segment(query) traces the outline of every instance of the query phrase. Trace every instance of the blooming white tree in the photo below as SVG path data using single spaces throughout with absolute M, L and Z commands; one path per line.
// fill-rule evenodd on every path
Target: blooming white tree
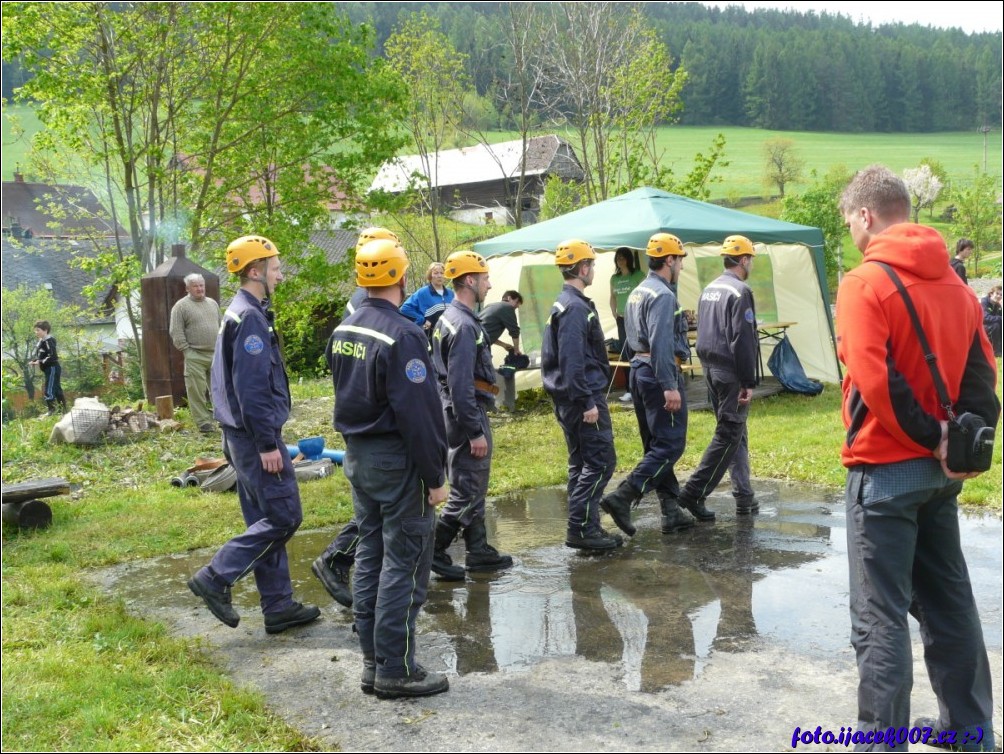
M 904 169 L 903 174 L 903 179 L 911 196 L 913 217 L 913 223 L 918 222 L 919 212 L 922 207 L 932 205 L 943 187 L 943 183 L 932 171 L 930 165 L 924 164 L 915 169 Z

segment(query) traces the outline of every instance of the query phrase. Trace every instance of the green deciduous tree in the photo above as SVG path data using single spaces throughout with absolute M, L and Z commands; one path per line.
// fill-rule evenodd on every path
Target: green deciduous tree
M 620 88 L 613 87 L 614 77 L 628 65 L 645 29 L 644 21 L 637 7 L 613 2 L 556 3 L 547 7 L 547 42 L 540 51 L 545 76 L 542 103 L 555 121 L 567 123 L 575 135 L 575 146 L 585 173 L 585 191 L 588 204 L 608 198 L 616 180 L 618 148 L 610 140 L 616 126 L 615 118 L 621 109 L 615 99 Z
M 828 281 L 834 289 L 843 268 L 841 252 L 843 235 L 846 231 L 844 220 L 838 208 L 840 195 L 851 177 L 845 166 L 835 166 L 824 176 L 819 178 L 813 170 L 813 185 L 802 193 L 797 195 L 789 195 L 784 198 L 780 218 L 785 221 L 820 228 L 823 234 L 825 247 L 824 254 Z
M 498 77 L 495 94 L 503 116 L 517 130 L 521 144 L 520 168 L 514 184 L 509 179 L 504 183 L 511 195 L 506 197 L 513 207 L 514 220 L 517 229 L 523 226 L 523 197 L 527 189 L 526 158 L 528 142 L 540 121 L 539 107 L 544 78 L 540 51 L 547 41 L 541 11 L 535 3 L 508 2 L 503 4 L 499 26 L 509 65 Z
M 671 157 L 656 145 L 656 127 L 675 122 L 681 108 L 680 96 L 689 76 L 682 66 L 674 66 L 668 47 L 647 23 L 639 6 L 609 2 L 561 3 L 546 7 L 548 42 L 541 49 L 543 80 L 541 102 L 552 118 L 572 128 L 578 156 L 585 173 L 585 201 L 590 204 L 625 190 L 648 185 L 693 196 L 705 196 L 714 166 L 722 164 L 724 138 L 717 138 L 707 156 L 697 154 L 693 167 L 684 179 L 675 178 Z
M 558 176 L 552 175 L 545 181 L 540 217 L 542 221 L 563 215 L 580 207 L 583 202 L 583 191 L 581 186 L 576 183 L 565 181 Z
M 419 208 L 430 216 L 433 233 L 433 248 L 424 250 L 432 259 L 439 260 L 444 257 L 439 229 L 443 198 L 438 189 L 439 152 L 453 146 L 453 137 L 462 121 L 465 96 L 469 87 L 464 67 L 466 58 L 457 51 L 446 35 L 441 32 L 437 21 L 423 13 L 410 16 L 386 41 L 385 50 L 390 66 L 405 84 L 409 99 L 404 125 L 413 142 L 421 164 L 421 173 L 413 176 L 414 195 L 418 200 Z
M 975 246 L 972 258 L 973 269 L 978 271 L 981 252 L 1000 249 L 1002 241 L 1002 217 L 999 187 L 994 177 L 983 172 L 975 166 L 973 181 L 965 184 L 960 181 L 954 183 L 950 196 L 951 200 L 955 206 L 952 225 L 952 233 L 957 237 L 965 237 L 971 239 Z
M 800 180 L 805 166 L 805 161 L 797 152 L 794 140 L 778 137 L 765 141 L 763 145 L 764 171 L 764 181 L 769 186 L 777 186 L 781 197 L 785 196 L 785 186 Z
M 638 33 L 638 41 L 631 56 L 612 72 L 609 87 L 609 99 L 613 107 L 610 119 L 614 139 L 607 171 L 613 194 L 644 185 L 672 190 L 672 170 L 664 152 L 657 144 L 657 126 L 675 122 L 681 109 L 680 94 L 687 81 L 687 72 L 681 68 L 673 70 L 673 62 L 668 49 L 651 28 L 643 28 Z
M 6 5 L 3 20 L 5 54 L 19 58 L 33 75 L 18 94 L 35 102 L 45 129 L 39 136 L 38 148 L 75 153 L 92 174 L 67 176 L 77 182 L 95 184 L 107 198 L 113 221 L 126 229 L 118 257 L 134 256 L 146 272 L 164 259 L 170 242 L 187 241 L 195 258 L 218 268 L 227 240 L 246 232 L 266 233 L 281 246 L 285 258 L 296 261 L 313 226 L 325 222 L 335 186 L 350 198 L 357 195 L 373 170 L 403 143 L 395 129 L 403 94 L 398 80 L 371 54 L 372 28 L 347 22 L 334 4 L 142 3 L 85 3 L 13 3 Z M 315 282 L 323 287 L 339 284 L 330 274 L 320 274 Z
M 34 331 L 34 323 L 39 320 L 47 320 L 55 331 L 72 321 L 72 312 L 60 308 L 49 290 L 43 288 L 33 289 L 21 286 L 13 290 L 5 290 L 0 303 L 0 339 L 4 354 L 4 373 L 15 377 L 27 393 L 29 400 L 34 400 L 36 369 L 28 363 L 32 360 L 37 341 Z

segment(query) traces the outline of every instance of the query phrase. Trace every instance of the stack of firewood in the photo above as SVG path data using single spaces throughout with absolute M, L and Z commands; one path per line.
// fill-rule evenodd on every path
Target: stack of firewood
M 155 414 L 142 410 L 143 404 L 139 403 L 135 408 L 131 407 L 124 408 L 117 406 L 111 407 L 107 432 L 108 438 L 112 440 L 123 440 L 135 435 L 158 429 L 160 424 Z

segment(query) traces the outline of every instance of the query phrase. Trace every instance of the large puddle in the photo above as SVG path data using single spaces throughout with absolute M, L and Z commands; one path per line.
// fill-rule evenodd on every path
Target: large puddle
M 502 551 L 511 553 L 518 561 L 510 571 L 457 583 L 431 582 L 428 602 L 420 620 L 423 650 L 440 656 L 445 667 L 457 673 L 525 671 L 542 660 L 570 656 L 619 665 L 628 690 L 652 691 L 696 678 L 714 653 L 752 651 L 769 644 L 809 658 L 850 652 L 845 524 L 842 500 L 800 487 L 761 480 L 755 484 L 762 505 L 759 516 L 735 518 L 729 493 L 717 493 L 707 503 L 720 514 L 717 522 L 673 535 L 662 535 L 657 501 L 647 498 L 635 512 L 639 533 L 622 549 L 600 556 L 584 555 L 563 546 L 567 508 L 564 489 L 544 489 L 498 499 L 489 508 L 489 539 Z M 210 556 L 204 551 L 131 564 L 114 575 L 111 588 L 133 606 L 152 615 L 201 609 L 184 583 Z M 1000 551 L 1003 526 L 998 518 L 961 516 L 962 538 L 989 648 L 1002 648 Z M 335 605 L 310 572 L 310 565 L 338 530 L 297 533 L 288 547 L 297 599 L 324 606 L 325 619 L 350 625 L 351 613 Z M 235 604 L 244 615 L 257 614 L 257 596 L 250 578 L 234 589 Z M 462 546 L 453 549 L 454 560 L 463 560 Z

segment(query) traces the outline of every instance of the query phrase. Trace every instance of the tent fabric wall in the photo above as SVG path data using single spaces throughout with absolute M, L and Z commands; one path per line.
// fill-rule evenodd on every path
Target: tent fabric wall
M 653 189 L 645 188 L 474 245 L 474 250 L 488 258 L 493 289 L 489 294 L 489 302 L 499 300 L 504 290 L 519 289 L 526 300 L 519 313 L 525 351 L 533 357 L 535 336 L 539 335 L 560 284 L 560 274 L 553 262 L 553 249 L 566 238 L 582 238 L 598 249 L 598 260 L 593 284 L 584 293 L 595 301 L 606 336 L 616 337 L 616 325 L 609 307 L 610 279 L 614 271 L 613 250 L 622 245 L 643 250 L 653 232 L 672 232 L 683 240 L 688 253 L 679 285 L 681 307 L 696 310 L 699 294 L 708 281 L 698 279 L 696 259 L 718 258 L 721 240 L 737 232 L 753 239 L 759 257 L 770 259 L 769 264 L 754 265 L 754 277 L 762 270 L 772 272 L 770 284 L 776 306 L 776 320 L 797 322 L 787 333 L 809 377 L 827 382 L 840 382 L 822 254 L 823 236 L 818 229 L 786 223 L 708 204 Z M 516 384 L 521 387 L 541 384 L 538 372 L 519 373 Z M 721 266 L 709 260 L 703 274 L 719 274 Z M 774 344 L 765 341 L 762 355 L 765 365 Z M 524 267 L 548 267 L 534 275 L 524 273 Z
M 787 332 L 809 378 L 836 383 L 840 380 L 829 327 L 829 311 L 818 291 L 810 252 L 804 245 L 778 245 L 766 247 L 757 244 L 758 258 L 768 257 L 771 261 L 778 320 L 798 322 Z M 556 278 L 555 286 L 560 289 L 560 274 L 553 262 L 553 253 L 539 252 L 514 254 L 488 258 L 492 287 L 488 302 L 499 300 L 506 289 L 518 289 L 526 299 L 519 311 L 523 348 L 532 358 L 539 356 L 539 333 L 543 328 L 555 297 L 551 290 L 540 296 L 526 289 L 524 268 L 541 267 Z M 607 337 L 616 337 L 616 324 L 609 305 L 611 277 L 615 270 L 612 251 L 599 251 L 593 284 L 584 293 L 596 303 L 602 328 Z M 702 286 L 697 275 L 696 257 L 719 259 L 719 244 L 697 246 L 686 244 L 688 254 L 678 286 L 681 307 L 697 311 Z M 517 382 L 518 387 L 540 386 L 539 372 L 518 373 Z M 763 342 L 763 359 L 765 365 L 773 349 L 773 342 Z M 501 350 L 496 355 L 498 364 L 505 355 Z

